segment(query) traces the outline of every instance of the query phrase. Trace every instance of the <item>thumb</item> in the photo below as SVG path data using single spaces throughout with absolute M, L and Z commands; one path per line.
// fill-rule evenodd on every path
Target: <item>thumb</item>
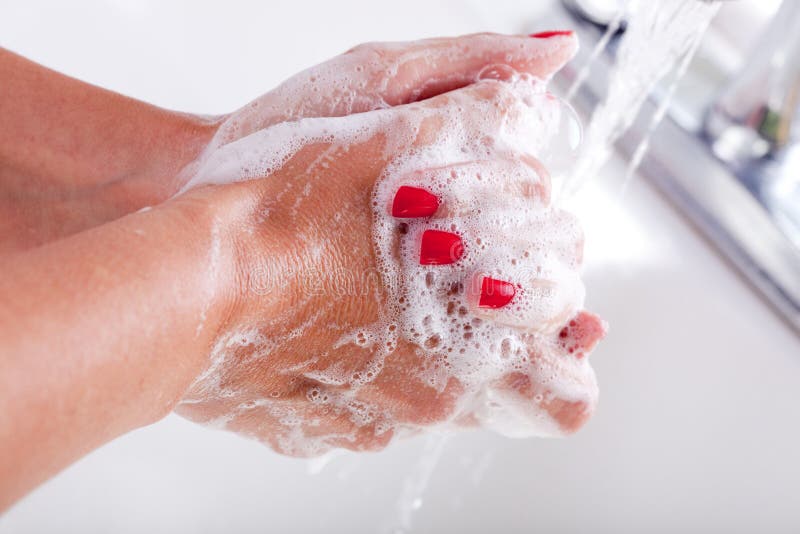
M 439 38 L 397 43 L 368 43 L 357 46 L 346 53 L 297 74 L 249 105 L 234 114 L 237 132 L 233 137 L 239 137 L 280 122 L 312 117 L 337 117 L 405 104 L 435 96 L 471 84 L 488 65 L 506 65 L 520 73 L 526 73 L 547 80 L 572 58 L 579 46 L 573 32 L 556 32 L 548 37 L 537 37 L 483 33 L 450 38 Z
M 378 82 L 361 89 L 361 93 L 370 92 L 390 106 L 400 105 L 430 97 L 465 86 L 477 80 L 479 73 L 489 65 L 506 65 L 521 73 L 527 73 L 542 79 L 547 80 L 575 55 L 578 45 L 575 35 L 569 32 L 556 34 L 543 38 L 482 33 L 452 38 L 431 39 L 399 44 L 383 43 L 362 45 L 349 53 L 367 57 L 378 55 L 384 63 L 383 69 L 377 68 L 377 72 L 365 72 L 364 76 L 376 78 Z

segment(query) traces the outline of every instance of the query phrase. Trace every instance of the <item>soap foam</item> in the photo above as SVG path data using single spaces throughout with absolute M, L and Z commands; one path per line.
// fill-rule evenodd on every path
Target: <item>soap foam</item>
M 578 271 L 581 261 L 582 235 L 575 218 L 551 204 L 548 159 L 554 152 L 554 139 L 562 141 L 565 107 L 545 91 L 545 83 L 527 75 L 515 75 L 508 81 L 483 81 L 470 91 L 457 91 L 445 97 L 448 104 L 436 107 L 422 103 L 334 118 L 306 118 L 279 123 L 237 139 L 235 134 L 248 126 L 238 123 L 222 127 L 223 135 L 202 158 L 185 188 L 260 178 L 275 172 L 303 147 L 315 142 L 346 146 L 366 141 L 379 133 L 385 134 L 384 156 L 389 160 L 372 194 L 374 252 L 387 297 L 377 323 L 348 332 L 337 344 L 356 344 L 375 354 L 357 373 L 348 374 L 335 367 L 307 374 L 327 389 L 311 388 L 306 393 L 308 403 L 347 417 L 356 429 L 369 428 L 377 437 L 391 431 L 395 437 L 420 431 L 413 423 L 394 421 L 389 408 L 370 405 L 358 399 L 359 390 L 375 380 L 401 340 L 413 343 L 425 353 L 431 365 L 409 373 L 408 380 L 419 380 L 440 392 L 455 378 L 465 389 L 444 425 L 471 417 L 483 425 L 509 435 L 557 435 L 563 431 L 546 406 L 555 398 L 593 408 L 597 393 L 593 371 L 585 358 L 569 357 L 558 342 L 559 330 L 583 308 L 584 290 Z M 230 405 L 228 414 L 213 420 L 235 430 L 237 418 L 259 408 L 280 425 L 269 444 L 288 454 L 313 455 L 358 439 L 357 432 L 318 434 L 317 424 L 278 397 Z M 264 355 L 287 340 L 267 340 L 255 330 L 246 329 L 223 336 L 214 348 L 211 367 L 196 381 L 182 407 L 210 398 L 237 397 L 237 392 L 223 387 L 219 377 L 238 349 L 251 344 Z M 397 220 L 388 213 L 392 198 L 401 185 L 421 186 L 442 198 L 440 214 L 430 219 Z M 459 234 L 464 242 L 465 254 L 453 265 L 428 266 L 419 264 L 420 235 L 430 228 Z M 475 305 L 483 275 L 508 281 L 518 288 L 512 304 L 500 310 L 482 310 Z M 508 373 L 524 373 L 539 389 L 527 395 L 500 385 Z M 419 142 L 418 137 L 428 124 L 437 125 L 433 141 Z
M 384 319 L 363 335 L 380 347 L 398 337 L 418 344 L 440 363 L 419 377 L 440 390 L 454 376 L 467 389 L 456 412 L 472 411 L 482 422 L 508 434 L 558 434 L 558 428 L 544 410 L 492 386 L 509 373 L 558 362 L 549 374 L 539 373 L 539 381 L 553 395 L 592 406 L 595 401 L 594 376 L 587 362 L 562 356 L 553 341 L 561 327 L 583 307 L 584 287 L 577 272 L 581 261 L 582 234 L 574 217 L 549 204 L 549 177 L 542 167 L 527 171 L 518 154 L 543 154 L 558 136 L 564 110 L 557 100 L 545 93 L 543 84 L 522 75 L 507 83 L 513 95 L 510 108 L 499 132 L 492 122 L 494 101 L 483 101 L 476 105 L 487 107 L 467 121 L 458 113 L 446 118 L 442 140 L 424 150 L 401 155 L 388 166 L 374 193 L 374 239 L 380 268 L 389 291 Z M 443 200 L 444 218 L 397 220 L 391 216 L 386 206 L 401 185 L 423 187 Z M 466 251 L 456 264 L 431 266 L 419 264 L 419 250 L 422 233 L 430 228 L 460 234 Z M 483 275 L 514 283 L 518 290 L 511 304 L 499 310 L 484 311 L 476 307 L 476 297 Z M 527 182 L 535 196 L 502 194 L 515 180 Z M 579 376 L 580 389 L 558 381 L 562 375 Z M 509 159 L 517 168 L 510 173 L 508 166 L 494 164 L 490 159 Z M 541 348 L 534 363 L 531 356 L 531 346 Z M 439 171 L 419 173 L 417 169 L 435 169 Z M 403 234 L 397 239 L 400 224 Z M 400 326 L 391 332 L 389 325 Z

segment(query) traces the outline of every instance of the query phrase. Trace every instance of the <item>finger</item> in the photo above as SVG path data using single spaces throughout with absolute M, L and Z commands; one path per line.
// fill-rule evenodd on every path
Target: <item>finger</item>
M 484 33 L 452 38 L 441 38 L 402 43 L 370 43 L 357 46 L 349 52 L 295 75 L 270 92 L 236 112 L 225 124 L 218 136 L 218 145 L 277 123 L 309 117 L 337 117 L 405 104 L 434 96 L 475 82 L 485 68 L 495 65 L 506 65 L 518 72 L 546 80 L 569 60 L 577 50 L 577 40 L 572 34 L 555 36 L 545 39 Z
M 397 43 L 366 43 L 353 48 L 345 54 L 297 75 L 278 88 L 278 92 L 291 96 L 304 89 L 305 100 L 295 109 L 304 116 L 338 116 L 405 104 L 428 98 L 465 86 L 478 80 L 482 71 L 488 67 L 504 65 L 519 73 L 525 73 L 546 81 L 575 55 L 578 39 L 570 33 L 544 39 L 525 36 L 481 33 L 449 38 L 439 38 Z
M 578 272 L 582 257 L 583 235 L 577 219 L 566 211 L 551 208 L 539 201 L 546 190 L 540 180 L 538 169 L 509 158 L 488 161 L 472 162 L 413 172 L 399 177 L 395 182 L 402 184 L 385 210 L 404 221 L 397 229 L 402 233 L 397 256 L 414 258 L 426 232 L 433 230 L 458 233 L 465 252 L 463 261 L 470 265 L 464 284 L 469 307 L 474 315 L 527 331 L 554 333 L 579 309 L 583 301 L 583 289 Z M 383 198 L 392 199 L 391 189 L 397 186 L 393 182 L 386 193 Z M 436 196 L 435 202 L 429 202 L 428 193 Z M 406 194 L 407 188 L 413 188 L 413 194 Z
M 505 158 L 516 159 L 527 156 L 534 160 L 524 162 L 534 167 L 542 166 L 537 160 L 551 155 L 551 151 L 563 149 L 562 145 L 571 142 L 564 134 L 563 124 L 570 111 L 563 103 L 548 93 L 544 84 L 534 78 L 519 78 L 508 81 L 483 79 L 460 89 L 443 94 L 418 103 L 393 108 L 387 112 L 408 119 L 414 115 L 427 118 L 417 129 L 415 147 L 427 152 L 428 168 L 478 160 Z
M 523 155 L 517 158 L 508 157 L 466 162 L 396 174 L 381 184 L 381 188 L 386 190 L 384 197 L 389 199 L 385 209 L 395 217 L 403 219 L 420 219 L 424 218 L 439 219 L 458 217 L 494 209 L 507 210 L 517 203 L 544 205 L 549 204 L 550 186 L 549 175 L 540 163 L 531 156 Z
M 378 91 L 383 101 L 392 106 L 400 105 L 430 97 L 465 86 L 477 80 L 479 75 L 485 68 L 496 65 L 505 65 L 520 73 L 526 73 L 544 80 L 548 79 L 573 57 L 577 49 L 577 39 L 570 33 L 543 39 L 526 36 L 521 36 L 481 33 L 452 38 L 431 39 L 401 44 L 369 44 L 355 48 L 354 53 L 377 54 L 384 58 L 391 58 L 390 76 L 383 79 Z
M 400 341 L 395 351 L 385 359 L 384 366 L 381 372 L 374 381 L 367 384 L 358 392 L 358 398 L 383 407 L 390 414 L 396 424 L 417 427 L 441 423 L 448 420 L 455 414 L 460 399 L 464 393 L 464 388 L 457 378 L 452 376 L 446 365 L 446 359 L 440 355 L 435 356 L 417 347 L 417 343 L 431 351 L 439 341 L 435 336 L 425 339 L 421 337 L 414 342 Z
M 596 406 L 596 396 L 597 388 L 593 373 L 591 380 L 584 385 L 586 392 L 582 395 L 562 396 L 557 390 L 537 380 L 535 376 L 527 373 L 515 372 L 507 375 L 493 385 L 494 389 L 492 398 L 496 404 L 491 415 L 484 413 L 481 419 L 481 423 L 503 434 L 522 436 L 529 435 L 552 436 L 574 433 L 591 417 Z
M 607 324 L 595 314 L 582 310 L 565 323 L 558 334 L 546 337 L 529 337 L 528 356 L 529 364 L 524 371 L 509 373 L 496 382 L 492 387 L 495 393 L 505 400 L 509 409 L 518 415 L 539 416 L 545 413 L 561 432 L 570 433 L 575 431 L 586 422 L 593 412 L 597 402 L 598 390 L 595 375 L 586 358 L 607 331 Z
M 515 224 L 508 224 L 509 215 L 485 225 L 481 232 L 469 232 L 464 238 L 464 249 L 479 254 L 464 282 L 469 310 L 476 316 L 527 332 L 554 333 L 581 307 L 584 297 L 584 288 L 579 272 L 583 248 L 583 236 L 580 226 L 574 216 L 561 210 L 547 210 L 527 216 L 515 212 L 513 216 L 521 219 Z
M 555 122 L 531 112 L 533 108 L 555 110 L 558 106 L 549 103 L 541 85 L 529 80 L 510 83 L 493 80 L 484 80 L 468 87 L 415 104 L 361 114 L 356 117 L 324 117 L 285 122 L 263 129 L 261 112 L 239 111 L 221 126 L 204 157 L 191 168 L 192 177 L 182 190 L 204 184 L 232 182 L 259 178 L 272 173 L 298 146 L 319 145 L 324 152 L 331 144 L 331 132 L 338 132 L 343 141 L 364 137 L 380 143 L 389 132 L 393 145 L 392 154 L 402 154 L 410 148 L 438 152 L 439 160 L 430 162 L 432 166 L 453 163 L 454 150 L 463 157 L 475 158 L 479 145 L 491 142 L 492 146 L 523 153 L 529 148 L 535 152 L 551 135 L 550 130 Z M 484 146 L 484 156 L 493 148 Z M 368 178 L 374 178 L 371 173 L 361 173 Z M 472 154 L 464 142 L 473 146 Z
M 583 302 L 585 291 L 577 270 L 545 256 L 531 258 L 530 263 L 509 261 L 501 251 L 493 250 L 482 258 L 474 272 L 465 283 L 469 311 L 476 316 L 529 333 L 555 335 L 566 321 L 575 314 Z
M 325 386 L 310 380 L 298 380 L 295 387 L 287 393 L 274 397 L 240 400 L 222 417 L 212 420 L 216 427 L 257 439 L 283 454 L 304 457 L 318 455 L 338 447 L 354 450 L 376 450 L 384 448 L 394 435 L 394 427 L 381 408 L 357 399 L 345 389 Z
M 530 434 L 560 434 L 574 432 L 588 420 L 596 407 L 598 392 L 596 377 L 585 356 L 567 350 L 559 334 L 549 336 L 529 337 L 528 364 L 525 369 L 508 373 L 490 385 L 490 394 L 495 406 L 494 410 L 480 412 L 476 415 L 482 423 L 506 433 L 515 431 L 515 427 L 503 428 L 511 423 L 517 426 L 517 430 L 526 431 Z M 594 345 L 605 332 L 605 324 L 591 313 L 581 312 L 573 319 L 572 324 L 582 323 L 581 329 L 590 330 L 599 337 L 590 336 Z
M 453 217 L 475 212 L 511 210 L 520 201 L 529 205 L 547 206 L 550 199 L 550 177 L 544 166 L 533 154 L 552 142 L 553 127 L 561 110 L 560 104 L 546 94 L 540 85 L 530 80 L 520 80 L 510 83 L 493 80 L 484 80 L 468 87 L 430 99 L 421 104 L 397 107 L 388 112 L 402 122 L 408 123 L 413 134 L 413 147 L 422 157 L 396 159 L 380 184 L 376 197 L 389 199 L 385 209 L 398 218 Z
M 608 324 L 598 316 L 592 313 L 583 310 L 570 320 L 559 332 L 559 346 L 569 354 L 580 359 L 590 354 L 599 341 L 607 334 Z

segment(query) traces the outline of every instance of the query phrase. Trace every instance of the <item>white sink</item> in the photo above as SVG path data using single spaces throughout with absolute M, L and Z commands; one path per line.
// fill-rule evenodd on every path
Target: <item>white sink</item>
M 398 526 L 414 532 L 800 532 L 800 342 L 647 184 L 634 180 L 622 200 L 612 183 L 623 163 L 614 160 L 600 179 L 582 192 L 580 215 L 586 222 L 588 306 L 611 322 L 611 332 L 592 357 L 602 389 L 598 415 L 578 435 L 562 440 L 511 440 L 480 432 L 399 442 L 380 454 L 334 456 L 326 465 L 280 457 L 260 445 L 223 432 L 200 428 L 175 416 L 124 437 L 89 455 L 18 503 L 0 519 L 0 533 L 69 532 L 390 532 Z M 388 12 L 371 2 L 281 2 L 280 8 L 247 2 L 218 4 L 124 0 L 62 3 L 54 0 L 5 0 L 0 25 L 3 45 L 63 71 L 161 105 L 207 112 L 230 111 L 291 73 L 359 42 L 487 30 L 515 31 L 532 17 L 515 2 L 469 3 L 408 1 Z

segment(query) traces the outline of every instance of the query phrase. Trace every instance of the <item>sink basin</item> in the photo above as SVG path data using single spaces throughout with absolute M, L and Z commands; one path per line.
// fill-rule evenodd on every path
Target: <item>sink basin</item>
M 190 532 L 413 532 L 417 533 L 556 532 L 800 532 L 797 408 L 800 404 L 800 342 L 650 182 L 636 177 L 621 198 L 618 179 L 625 171 L 625 161 L 616 156 L 576 199 L 574 207 L 586 228 L 586 276 L 588 307 L 610 321 L 611 332 L 592 357 L 601 387 L 599 411 L 578 435 L 558 440 L 511 440 L 480 431 L 441 437 L 421 437 L 397 443 L 380 454 L 344 454 L 312 462 L 281 457 L 258 444 L 227 433 L 203 428 L 174 416 L 121 438 L 92 453 L 23 499 L 0 519 L 0 534 L 49 532 Z M 388 18 L 367 1 L 252 3 L 241 0 L 224 4 L 114 0 L 61 3 L 53 0 L 7 1 L 0 24 L 4 45 L 66 72 L 163 105 L 215 112 L 240 104 L 296 70 L 363 41 L 492 30 L 518 33 L 526 20 L 537 19 L 516 1 L 435 3 L 410 0 Z

